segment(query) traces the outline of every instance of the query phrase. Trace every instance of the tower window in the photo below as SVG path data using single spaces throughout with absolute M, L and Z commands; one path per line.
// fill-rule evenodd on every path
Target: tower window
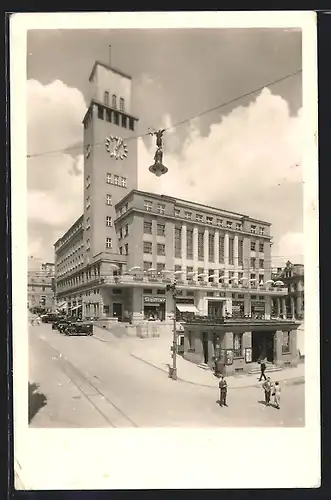
M 123 111 L 124 111 L 124 98 L 120 98 L 120 110 Z
M 119 114 L 120 113 L 116 112 L 114 114 L 114 123 L 117 125 L 119 125 Z
M 102 106 L 98 106 L 98 118 L 103 120 L 104 118 L 104 108 L 103 110 Z
M 122 187 L 126 188 L 127 186 L 127 179 L 124 177 L 121 178 L 121 183 Z
M 123 128 L 127 128 L 127 117 L 124 115 L 122 115 L 122 126 Z
M 109 105 L 109 92 L 105 91 L 104 94 L 104 103 L 107 105 Z
M 112 217 L 108 216 L 106 218 L 106 226 L 111 227 L 112 225 Z
M 112 196 L 109 194 L 107 194 L 106 199 L 106 204 L 108 205 L 112 205 Z
M 109 184 L 111 184 L 112 181 L 111 176 L 111 175 L 112 174 L 108 173 L 106 175 L 106 182 Z
M 112 249 L 112 239 L 109 237 L 107 237 L 106 240 L 106 248 L 110 249 L 111 247 Z
M 134 120 L 135 119 L 131 118 L 129 120 L 129 126 L 130 130 L 134 131 Z
M 117 98 L 115 94 L 113 94 L 112 97 L 112 106 L 115 110 L 117 106 Z
M 114 180 L 113 184 L 118 186 L 119 184 L 119 177 L 118 175 L 114 175 Z
M 110 124 L 112 120 L 111 118 L 112 114 L 111 110 L 107 109 L 106 110 L 106 121 L 110 122 Z

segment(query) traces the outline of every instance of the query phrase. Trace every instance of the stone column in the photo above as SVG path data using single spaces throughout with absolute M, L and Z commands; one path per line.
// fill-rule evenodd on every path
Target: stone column
M 281 317 L 280 316 L 280 300 L 278 297 L 273 300 L 276 300 L 276 310 L 277 318 Z
M 237 277 L 238 277 L 238 272 L 239 262 L 238 258 L 239 254 L 239 242 L 238 235 L 235 235 L 234 238 L 234 264 L 235 272 L 234 276 Z
M 249 294 L 245 294 L 244 297 L 244 314 L 246 315 L 250 315 L 251 310 L 250 305 L 250 296 Z
M 204 272 L 207 276 L 208 275 L 208 271 L 209 255 L 209 233 L 208 229 L 205 229 L 204 234 Z M 204 279 L 207 281 L 207 278 Z
M 296 299 L 296 305 L 297 315 L 303 315 L 304 313 L 304 311 L 302 309 L 302 297 L 300 296 L 299 295 Z
M 193 229 L 193 264 L 194 272 L 197 272 L 198 266 L 198 229 L 199 228 L 195 227 Z
M 290 297 L 291 305 L 291 311 L 292 319 L 295 319 L 295 306 L 294 297 Z
M 265 295 L 265 319 L 270 319 L 271 317 L 271 297 L 267 295 L 266 297 Z
M 283 331 L 276 331 L 274 341 L 274 364 L 278 366 L 283 366 L 282 355 L 283 335 Z
M 229 234 L 227 233 L 225 233 L 224 240 L 224 270 L 225 282 L 226 284 L 228 277 L 229 279 Z
M 292 366 L 296 366 L 298 364 L 298 360 L 299 356 L 298 357 L 297 340 L 297 330 L 295 329 L 291 331 L 290 332 L 290 344 L 291 360 L 291 364 Z
M 182 234 L 181 232 L 182 240 L 181 242 L 182 246 L 182 272 L 183 270 L 185 274 L 186 273 L 186 266 L 187 246 L 187 228 L 186 224 L 183 224 L 182 227 Z M 182 276 L 182 278 L 186 277 L 184 273 Z
M 286 307 L 286 302 L 284 297 L 281 298 L 282 306 L 282 315 L 283 319 L 286 319 L 287 318 Z
M 132 320 L 134 321 L 138 321 L 143 319 L 144 315 L 144 308 L 143 299 L 142 288 L 136 286 L 133 290 L 132 309 Z
M 214 246 L 215 262 L 215 267 L 219 265 L 219 231 L 217 230 L 215 230 L 214 242 Z

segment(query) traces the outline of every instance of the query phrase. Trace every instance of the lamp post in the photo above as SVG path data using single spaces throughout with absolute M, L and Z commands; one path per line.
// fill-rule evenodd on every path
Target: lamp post
M 173 323 L 173 334 L 172 357 L 172 366 L 173 367 L 169 366 L 169 378 L 172 378 L 173 380 L 177 380 L 177 362 L 176 364 L 177 358 L 177 336 L 176 313 L 176 300 L 177 296 L 176 281 L 175 280 L 173 284 L 168 284 L 166 288 L 167 291 L 171 291 L 173 299 L 174 314 Z

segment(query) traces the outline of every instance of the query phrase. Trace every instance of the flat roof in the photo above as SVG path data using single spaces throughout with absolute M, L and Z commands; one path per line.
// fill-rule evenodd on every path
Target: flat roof
M 78 218 L 69 228 L 53 245 L 54 246 L 56 246 L 58 242 L 59 242 L 64 239 L 66 235 L 73 229 L 76 224 L 78 224 L 81 219 L 83 219 L 84 215 L 83 213 L 82 215 L 78 217 Z
M 256 219 L 244 214 L 231 211 L 220 208 L 207 205 L 192 201 L 170 196 L 168 195 L 153 193 L 134 189 L 131 191 L 115 205 L 115 209 L 128 199 L 128 198 L 134 194 L 137 194 L 145 196 L 152 197 L 156 199 L 163 200 L 176 203 L 181 203 L 186 204 L 192 208 L 195 207 L 198 209 L 205 209 L 206 211 L 211 210 L 221 212 L 220 215 L 224 214 L 224 216 L 235 216 L 248 219 L 251 221 L 265 224 L 266 225 L 271 226 L 271 223 L 266 221 Z
M 107 69 L 113 72 L 131 80 L 132 80 L 132 77 L 129 75 L 116 68 L 113 67 L 99 60 L 96 60 L 93 66 L 91 73 L 89 77 L 89 81 L 91 81 L 94 75 L 96 68 L 98 65 L 102 66 Z

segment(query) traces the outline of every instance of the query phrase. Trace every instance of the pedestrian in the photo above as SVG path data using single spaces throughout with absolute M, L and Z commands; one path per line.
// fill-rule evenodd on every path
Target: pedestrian
M 221 380 L 219 381 L 220 397 L 220 401 L 219 403 L 221 407 L 224 406 L 228 406 L 226 402 L 227 394 L 227 383 L 225 379 L 224 380 L 224 375 L 221 375 Z
M 263 358 L 260 362 L 261 375 L 260 376 L 259 381 L 263 380 L 262 379 L 263 376 L 265 381 L 266 379 L 267 381 L 267 378 L 265 374 L 266 366 L 266 360 L 264 359 Z
M 276 408 L 279 409 L 280 409 L 280 393 L 281 391 L 280 386 L 278 381 L 276 381 L 273 388 L 273 392 L 272 394 L 274 397 L 274 403 Z
M 272 385 L 270 377 L 269 376 L 265 382 L 264 382 L 262 386 L 264 390 L 265 394 L 265 402 L 266 406 L 269 406 L 270 402 L 271 395 L 272 389 Z
M 38 315 L 37 320 L 37 324 L 39 327 L 41 323 L 41 319 L 39 315 Z

